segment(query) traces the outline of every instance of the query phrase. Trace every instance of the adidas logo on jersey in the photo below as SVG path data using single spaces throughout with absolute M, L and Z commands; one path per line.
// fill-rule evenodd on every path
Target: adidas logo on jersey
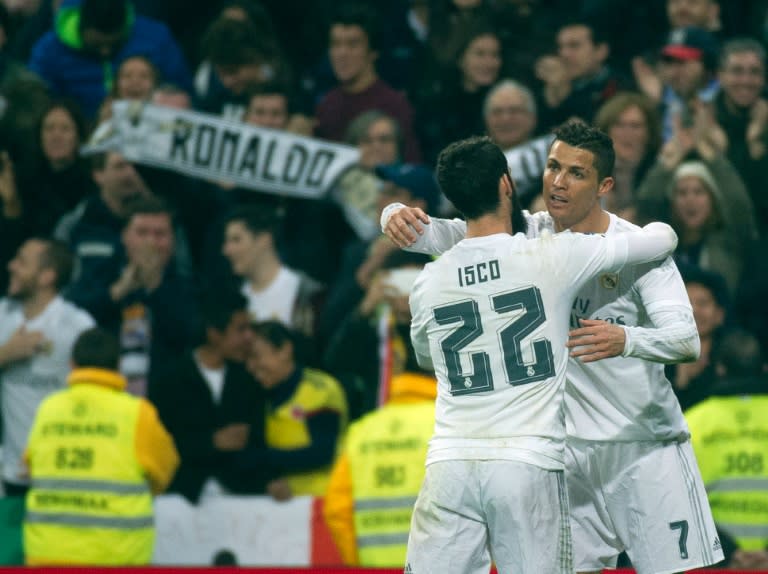
M 722 546 L 718 536 L 716 537 L 714 541 L 713 547 L 713 551 L 717 551 L 722 549 Z
M 413 574 L 413 571 L 411 566 L 410 563 L 406 563 L 404 571 L 404 574 Z

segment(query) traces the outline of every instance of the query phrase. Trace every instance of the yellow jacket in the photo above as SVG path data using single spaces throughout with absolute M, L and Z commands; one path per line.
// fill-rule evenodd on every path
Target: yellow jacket
M 148 401 L 125 394 L 126 380 L 117 373 L 105 369 L 86 368 L 74 370 L 68 379 L 69 389 L 49 396 L 40 407 L 31 432 L 26 457 L 31 483 L 24 529 L 26 564 L 147 564 L 151 556 L 153 538 L 151 493 L 160 493 L 168 486 L 179 463 L 179 457 L 172 439 L 161 423 L 154 407 Z
M 361 559 L 358 547 L 358 534 L 355 527 L 355 508 L 353 476 L 349 452 L 346 447 L 336 462 L 332 471 L 324 503 L 324 517 L 345 564 L 367 566 L 372 565 Z M 355 435 L 355 429 L 365 424 L 367 428 L 371 428 L 370 421 L 382 418 L 390 411 L 406 405 L 427 404 L 433 408 L 427 411 L 431 417 L 429 428 L 429 436 L 424 436 L 424 452 L 431 434 L 434 418 L 434 402 L 436 395 L 436 383 L 434 378 L 414 373 L 405 373 L 392 378 L 390 389 L 390 399 L 388 403 L 351 424 L 348 430 L 348 437 Z M 382 438 L 386 439 L 390 429 L 381 427 Z M 424 460 L 418 470 L 423 478 Z M 392 564 L 397 565 L 398 561 L 393 559 Z M 411 493 L 415 498 L 417 492 Z
M 768 545 L 768 433 L 768 394 L 750 394 L 714 395 L 687 410 L 685 414 L 691 433 L 693 446 L 714 518 L 719 528 L 732 537 L 741 549 L 749 551 L 764 550 Z

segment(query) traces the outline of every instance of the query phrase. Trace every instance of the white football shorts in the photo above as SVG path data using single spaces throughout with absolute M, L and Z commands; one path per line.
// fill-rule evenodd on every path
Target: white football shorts
M 429 464 L 413 513 L 408 544 L 405 572 L 411 574 L 488 574 L 492 560 L 500 574 L 573 574 L 567 495 L 563 472 L 543 469 L 526 463 L 504 460 L 470 460 L 466 461 L 442 461 Z
M 684 571 L 717 563 L 724 559 L 698 467 L 690 442 L 612 442 L 600 443 L 568 439 L 566 447 L 566 479 L 571 510 L 575 572 L 589 572 L 615 567 L 618 556 L 625 549 L 637 574 L 664 574 Z

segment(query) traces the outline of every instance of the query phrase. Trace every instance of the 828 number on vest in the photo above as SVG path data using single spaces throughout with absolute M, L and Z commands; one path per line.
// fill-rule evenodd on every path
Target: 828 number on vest
M 93 465 L 94 459 L 94 453 L 92 448 L 69 447 L 71 448 L 60 447 L 56 450 L 55 459 L 55 464 L 56 468 L 70 470 L 90 469 Z

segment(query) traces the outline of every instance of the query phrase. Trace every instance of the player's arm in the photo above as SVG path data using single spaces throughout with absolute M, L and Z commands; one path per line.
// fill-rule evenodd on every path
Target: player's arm
M 687 362 L 696 360 L 700 353 L 700 341 L 691 306 L 683 280 L 674 262 L 670 258 L 661 265 L 655 267 L 639 278 L 635 284 L 644 306 L 653 324 L 653 328 L 643 327 L 626 327 L 627 335 L 627 343 L 624 355 L 665 363 Z
M 651 222 L 638 231 L 619 233 L 605 238 L 613 242 L 613 250 L 612 257 L 606 257 L 606 266 L 604 270 L 619 269 L 628 264 L 634 265 L 663 259 L 671 254 L 676 249 L 678 239 L 676 234 L 669 224 L 659 222 Z
M 409 300 L 411 314 L 411 326 L 410 331 L 411 341 L 418 364 L 424 369 L 430 370 L 434 370 L 434 366 L 432 360 L 430 352 L 429 341 L 427 329 L 431 319 L 432 310 L 428 305 L 429 301 L 428 292 L 423 288 L 422 283 L 424 276 L 424 271 L 414 283 Z
M 392 203 L 384 208 L 380 220 L 382 231 L 399 247 L 409 251 L 430 254 L 442 254 L 464 238 L 466 233 L 466 223 L 459 219 L 450 220 L 430 217 L 419 208 L 410 208 L 400 203 Z
M 653 325 L 649 327 L 618 325 L 596 320 L 582 320 L 579 328 L 570 331 L 567 346 L 572 349 L 571 356 L 587 362 L 618 356 L 629 356 L 661 363 L 672 363 L 692 361 L 698 358 L 700 351 L 700 342 L 693 315 L 683 281 L 672 259 L 668 259 L 661 264 L 652 268 L 636 280 L 634 287 Z

